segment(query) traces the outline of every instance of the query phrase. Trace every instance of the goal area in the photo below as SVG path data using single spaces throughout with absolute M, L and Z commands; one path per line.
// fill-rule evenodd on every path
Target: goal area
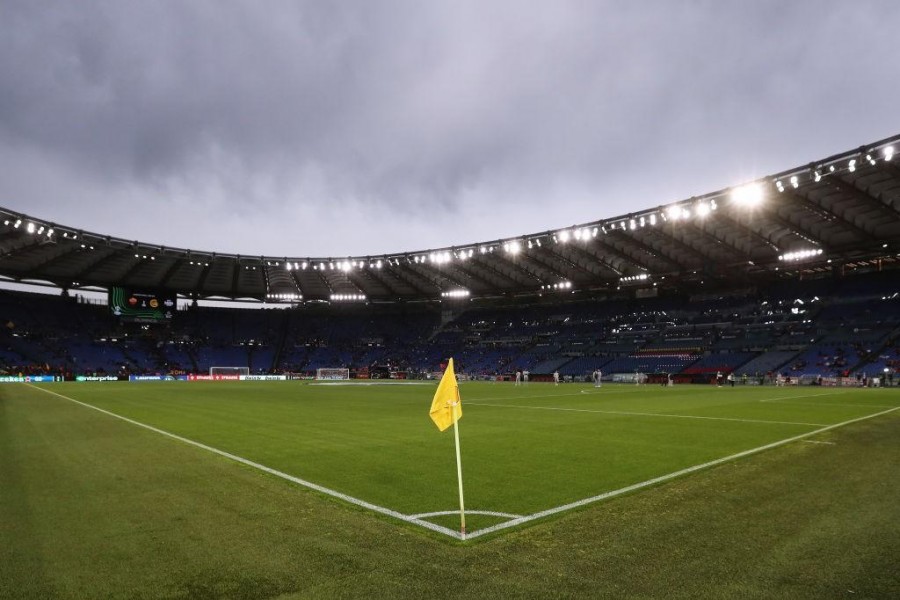
M 209 375 L 213 377 L 218 376 L 244 376 L 249 375 L 249 367 L 245 366 L 211 366 L 210 368 Z
M 349 372 L 349 368 L 318 368 L 316 371 L 316 380 L 350 380 Z

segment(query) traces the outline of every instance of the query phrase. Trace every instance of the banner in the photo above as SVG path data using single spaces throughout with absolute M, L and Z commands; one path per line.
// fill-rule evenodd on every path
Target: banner
M 0 376 L 0 383 L 36 383 L 47 382 L 62 381 L 62 377 L 41 375 L 31 375 L 27 376 Z

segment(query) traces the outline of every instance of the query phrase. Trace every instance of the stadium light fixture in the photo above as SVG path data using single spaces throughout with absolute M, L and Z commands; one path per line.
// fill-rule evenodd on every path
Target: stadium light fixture
M 883 149 L 883 154 L 885 162 L 886 161 L 891 161 L 894 154 L 894 147 L 892 146 L 888 146 Z
M 785 253 L 779 256 L 779 260 L 784 261 L 798 261 L 821 255 L 824 251 L 821 249 L 806 249 Z
M 330 299 L 333 301 L 343 302 L 350 301 L 365 301 L 367 297 L 363 294 L 331 294 Z
M 566 243 L 570 240 L 571 234 L 569 230 L 562 230 L 557 233 L 557 237 L 560 243 Z
M 445 291 L 440 294 L 444 298 L 452 298 L 456 299 L 470 297 L 470 291 L 466 289 L 455 289 L 453 290 Z
M 512 255 L 517 255 L 521 250 L 521 243 L 517 240 L 512 240 L 514 241 L 506 242 L 503 246 L 505 251 Z
M 856 168 L 857 160 L 855 159 L 851 159 L 848 164 L 848 168 L 850 172 L 855 172 Z
M 619 279 L 620 283 L 637 283 L 645 281 L 649 279 L 650 275 L 646 273 L 640 273 L 640 274 L 622 277 Z
M 784 192 L 784 185 L 781 180 L 776 180 L 775 183 L 776 188 L 780 193 Z
M 732 189 L 730 195 L 732 202 L 738 205 L 746 207 L 754 207 L 759 205 L 763 202 L 764 195 L 762 186 L 758 183 L 749 183 Z
M 678 206 L 670 206 L 667 210 L 668 218 L 673 221 L 677 221 L 684 216 L 685 211 L 682 207 Z
M 572 289 L 572 285 L 571 281 L 564 280 L 553 284 L 546 284 L 541 286 L 541 290 L 552 290 L 559 291 L 568 290 Z

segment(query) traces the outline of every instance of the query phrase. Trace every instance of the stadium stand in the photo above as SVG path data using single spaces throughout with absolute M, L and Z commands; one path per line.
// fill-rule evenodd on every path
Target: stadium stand
M 751 381 L 770 380 L 777 374 L 797 378 L 880 376 L 899 367 L 900 301 L 893 271 L 837 280 L 777 283 L 733 297 L 671 295 L 650 300 L 614 298 L 525 305 L 496 302 L 443 316 L 435 306 L 397 307 L 344 306 L 338 312 L 327 307 L 301 306 L 284 310 L 192 307 L 178 311 L 170 323 L 152 326 L 118 321 L 105 306 L 70 298 L 10 291 L 0 292 L 3 323 L 0 368 L 8 373 L 109 374 L 208 372 L 211 366 L 248 366 L 253 373 L 313 373 L 320 367 L 348 367 L 354 372 L 400 373 L 418 377 L 438 370 L 447 356 L 454 356 L 461 372 L 478 377 L 503 377 L 522 368 L 541 376 L 557 371 L 570 378 L 583 379 L 599 368 L 604 374 L 665 373 L 700 376 L 732 372 Z

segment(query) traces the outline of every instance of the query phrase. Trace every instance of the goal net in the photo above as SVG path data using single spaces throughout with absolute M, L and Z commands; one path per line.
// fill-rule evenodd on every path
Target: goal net
M 318 368 L 316 372 L 316 380 L 349 380 L 349 368 Z
M 249 367 L 245 366 L 211 366 L 209 374 L 214 377 L 217 376 L 230 376 L 237 377 L 243 375 L 249 375 Z

